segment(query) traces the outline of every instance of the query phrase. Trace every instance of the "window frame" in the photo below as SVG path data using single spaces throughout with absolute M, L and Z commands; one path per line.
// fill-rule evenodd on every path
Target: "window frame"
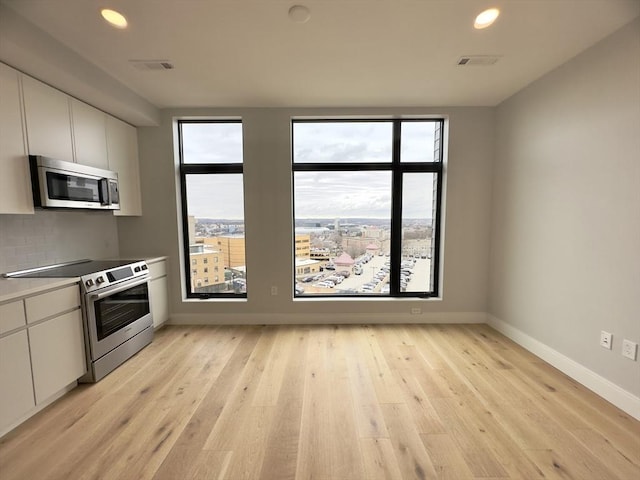
M 317 294 L 299 294 L 293 289 L 294 298 L 314 299 L 337 298 L 357 299 L 362 298 L 439 298 L 440 294 L 441 241 L 444 163 L 445 118 L 441 117 L 433 118 L 325 118 L 294 118 L 290 119 L 293 231 L 294 259 L 293 280 L 294 288 L 296 284 L 295 257 L 295 173 L 300 172 L 346 172 L 369 171 L 391 171 L 391 219 L 390 254 L 391 264 L 389 290 L 388 294 L 349 293 Z M 330 163 L 326 162 L 318 163 L 295 163 L 295 153 L 294 123 L 375 123 L 377 122 L 392 123 L 392 153 L 390 162 L 374 162 Z M 432 242 L 432 272 L 433 280 L 432 291 L 404 292 L 400 291 L 400 276 L 402 257 L 402 222 L 403 178 L 404 173 L 432 173 L 436 175 L 435 210 L 434 232 Z M 401 162 L 402 122 L 431 122 L 438 123 L 440 127 L 440 136 L 438 140 L 438 158 L 430 162 Z
M 184 275 L 186 298 L 207 299 L 247 299 L 247 293 L 230 293 L 196 292 L 192 291 L 191 284 L 192 277 L 189 267 L 190 251 L 187 188 L 187 175 L 211 175 L 242 174 L 244 183 L 244 163 L 184 163 L 183 138 L 182 126 L 186 124 L 224 124 L 237 123 L 242 125 L 242 119 L 201 119 L 177 119 L 178 153 L 179 157 L 178 170 L 180 189 L 182 225 L 182 244 L 184 260 L 182 267 Z M 214 256 L 214 263 L 218 263 L 218 258 Z

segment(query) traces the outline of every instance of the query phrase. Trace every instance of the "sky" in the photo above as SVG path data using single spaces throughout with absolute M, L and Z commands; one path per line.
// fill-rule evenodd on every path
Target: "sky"
M 295 172 L 294 177 L 294 200 L 295 216 L 299 218 L 391 218 L 391 172 L 374 172 Z M 326 123 L 294 123 L 294 160 L 301 163 L 387 162 L 391 161 L 392 135 L 390 123 L 368 122 Z M 189 214 L 199 218 L 243 219 L 242 176 L 237 174 L 214 175 L 191 175 L 187 177 L 187 190 Z M 183 147 L 185 163 L 225 163 L 242 162 L 242 127 L 240 123 L 221 124 L 183 124 Z M 403 218 L 431 218 L 433 176 L 429 173 L 405 174 L 403 196 Z M 401 161 L 433 161 L 433 123 L 402 122 Z

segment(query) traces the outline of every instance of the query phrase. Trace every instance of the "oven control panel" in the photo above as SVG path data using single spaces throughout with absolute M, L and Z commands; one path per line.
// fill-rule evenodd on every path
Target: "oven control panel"
M 137 261 L 129 264 L 123 265 L 106 270 L 85 275 L 81 277 L 84 290 L 88 293 L 95 291 L 130 280 L 146 276 L 148 275 L 148 267 L 145 261 Z

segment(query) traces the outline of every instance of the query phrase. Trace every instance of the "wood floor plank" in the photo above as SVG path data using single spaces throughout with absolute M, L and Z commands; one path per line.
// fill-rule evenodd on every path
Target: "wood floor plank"
M 188 466 L 193 471 L 188 480 L 224 480 L 232 457 L 232 452 L 225 452 L 206 450 L 200 450 L 194 466 Z M 184 447 L 177 447 L 183 450 Z M 193 455 L 187 455 L 189 458 Z
M 366 472 L 367 480 L 402 480 L 403 478 L 396 458 L 391 440 L 387 438 L 364 438 L 360 440 Z
M 268 436 L 275 413 L 275 407 L 252 407 L 244 415 L 238 429 L 241 435 L 236 436 L 230 463 L 223 478 L 227 480 L 255 480 L 260 474 L 267 445 Z
M 331 387 L 329 380 L 329 373 L 325 356 L 326 346 L 330 333 L 328 327 L 320 327 L 312 330 L 310 334 L 308 352 L 306 358 L 306 365 L 301 425 L 297 460 L 296 479 L 305 480 L 331 478 L 331 442 L 330 433 L 331 429 L 330 412 L 331 408 L 326 396 Z
M 414 427 L 409 409 L 403 404 L 382 404 L 383 412 L 389 433 L 389 437 L 403 478 L 408 479 L 416 479 L 423 480 L 436 478 L 436 471 L 415 427 Z
M 276 331 L 272 326 L 263 331 L 261 336 L 254 348 L 245 366 L 231 390 L 228 399 L 221 412 L 203 447 L 208 450 L 225 451 L 233 451 L 233 446 L 238 443 L 241 430 L 237 425 L 248 417 L 252 407 L 251 402 L 259 383 L 273 345 L 276 335 Z
M 267 357 L 267 362 L 261 375 L 260 380 L 252 399 L 252 406 L 275 406 L 277 402 L 284 378 L 285 371 L 289 362 L 289 354 L 295 340 L 295 331 L 291 329 L 278 329 L 276 335 L 272 349 L 272 353 Z
M 447 427 L 447 431 L 451 434 L 467 465 L 474 475 L 478 477 L 508 477 L 507 472 L 497 459 L 488 442 L 484 437 L 485 429 L 477 425 L 478 421 L 477 417 L 469 411 L 468 405 L 475 403 L 475 398 L 470 396 L 471 400 L 464 401 L 446 398 L 432 400 L 435 409 L 442 421 Z
M 291 348 L 289 359 L 277 403 L 259 478 L 263 480 L 279 479 L 284 480 L 295 480 L 302 416 L 302 411 L 307 354 L 309 342 L 309 331 L 305 328 L 296 328 L 291 330 L 294 336 L 294 343 Z
M 229 397 L 231 389 L 236 383 L 261 335 L 261 329 L 253 328 L 247 328 L 242 335 L 240 342 L 216 379 L 207 391 L 197 410 L 189 420 L 176 442 L 175 446 L 188 448 L 173 448 L 169 453 L 155 475 L 153 480 L 172 480 L 181 476 L 188 478 L 192 474 L 181 469 L 185 465 L 193 466 L 201 451 Z
M 545 479 L 625 480 L 640 478 L 640 423 L 486 325 L 431 325 L 345 326 L 167 326 L 157 333 L 154 342 L 97 384 L 80 386 L 0 439 L 0 479 L 5 480 L 148 480 L 265 480 L 492 479 Z
M 584 447 L 588 449 L 593 456 L 598 458 L 616 474 L 620 479 L 630 479 L 637 476 L 640 469 L 640 464 L 635 460 L 628 456 L 609 440 L 601 434 L 591 429 L 572 430 L 571 433 Z M 640 442 L 636 442 L 635 448 L 630 445 L 630 450 L 640 451 Z
M 360 438 L 387 438 L 388 434 L 373 382 L 371 377 L 371 373 L 364 358 L 362 351 L 362 346 L 357 340 L 357 335 L 361 334 L 361 330 L 356 327 L 347 330 L 347 341 L 345 346 L 348 375 L 354 405 L 356 422 Z
M 367 334 L 358 336 L 361 352 L 371 374 L 371 379 L 376 391 L 376 395 L 380 404 L 389 403 L 402 403 L 402 398 L 383 353 L 376 339 L 372 329 L 367 329 Z
M 331 475 L 335 478 L 365 478 L 364 467 L 361 453 L 355 413 L 356 409 L 350 385 L 346 354 L 347 345 L 350 341 L 347 330 L 351 327 L 341 327 L 333 332 L 333 342 L 336 351 L 331 356 L 334 361 L 333 368 L 329 377 L 330 387 L 328 398 L 331 409 L 331 436 L 334 440 L 331 446 Z
M 466 463 L 461 453 L 458 449 L 454 441 L 449 434 L 442 433 L 440 434 L 424 434 L 420 435 L 421 439 L 432 462 L 439 480 L 469 480 L 475 478 Z
M 430 401 L 413 375 L 411 370 L 394 370 L 393 373 L 397 383 L 404 396 L 404 402 L 408 407 L 411 414 L 416 431 L 421 434 L 438 433 L 445 433 L 445 429 Z

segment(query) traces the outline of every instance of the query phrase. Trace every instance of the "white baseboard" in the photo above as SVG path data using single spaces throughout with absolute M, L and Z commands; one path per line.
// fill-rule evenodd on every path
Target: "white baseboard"
M 488 325 L 500 332 L 521 346 L 539 357 L 608 401 L 636 419 L 640 420 L 640 399 L 634 395 L 575 361 L 553 349 L 500 319 L 491 315 L 487 315 Z
M 312 314 L 273 314 L 269 313 L 259 314 L 172 314 L 168 324 L 179 325 L 272 325 L 285 324 L 289 325 L 302 324 L 306 325 L 317 324 L 434 324 L 438 323 L 447 324 L 463 324 L 486 323 L 487 315 L 483 312 L 445 312 L 441 313 L 424 313 L 416 315 L 408 314 Z

